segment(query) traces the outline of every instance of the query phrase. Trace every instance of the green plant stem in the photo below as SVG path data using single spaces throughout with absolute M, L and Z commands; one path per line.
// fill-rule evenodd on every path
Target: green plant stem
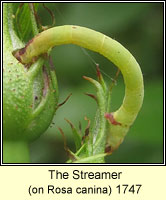
M 30 161 L 29 150 L 29 146 L 27 142 L 23 141 L 16 141 L 4 140 L 3 143 L 3 162 L 6 163 L 29 163 Z
M 4 72 L 3 75 L 3 106 L 4 110 L 3 115 L 3 123 L 4 127 L 3 134 L 3 163 L 30 163 L 29 148 L 29 140 L 22 137 L 25 134 L 22 132 L 20 134 L 14 125 L 22 124 L 20 119 L 24 119 L 24 117 L 17 119 L 17 112 L 20 107 L 23 108 L 19 104 L 12 114 L 9 112 L 12 112 L 12 107 L 15 103 L 15 99 L 17 98 L 17 102 L 20 102 L 19 96 L 21 93 L 21 89 L 17 90 L 17 85 L 16 83 L 18 82 L 23 85 L 26 76 L 22 78 L 21 82 L 21 75 L 22 77 L 26 70 L 21 69 L 18 62 L 14 59 L 11 53 L 12 49 L 22 47 L 23 43 L 20 39 L 16 33 L 16 28 L 14 22 L 15 17 L 14 12 L 14 7 L 12 3 L 4 3 L 3 6 L 3 64 L 3 68 Z M 31 16 L 30 20 L 33 24 L 32 30 L 36 26 L 36 31 L 37 27 L 33 14 Z M 17 91 L 17 95 L 11 95 L 11 88 L 14 88 L 15 93 Z M 9 116 L 12 116 L 12 120 L 14 118 L 14 122 L 12 125 L 12 121 Z M 22 113 L 24 114 L 27 112 L 23 109 Z M 26 97 L 25 92 L 21 97 Z M 35 35 L 39 32 L 33 31 Z M 7 103 L 10 99 L 12 103 Z M 28 92 L 28 89 L 23 90 Z M 31 78 L 29 73 L 29 79 Z M 19 129 L 21 130 L 21 125 Z M 32 71 L 31 74 L 32 76 Z

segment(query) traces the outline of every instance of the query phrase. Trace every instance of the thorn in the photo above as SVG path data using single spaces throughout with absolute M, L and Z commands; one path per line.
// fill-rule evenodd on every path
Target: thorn
M 88 127 L 90 124 L 90 119 L 88 119 L 85 115 L 84 120 L 88 121 Z
M 101 81 L 102 77 L 99 67 L 99 64 L 96 64 L 97 78 L 98 76 L 99 81 Z
M 97 97 L 95 95 L 87 93 L 84 94 L 92 98 L 98 103 Z
M 85 134 L 82 138 L 82 141 L 84 141 L 89 135 L 90 124 L 90 120 L 85 116 L 84 120 L 85 119 L 87 122 L 88 120 L 88 124 L 85 130 Z
M 70 124 L 69 124 L 73 130 L 76 130 L 77 131 L 77 129 L 75 127 L 72 123 L 71 121 L 65 118 L 65 121 Z M 79 129 L 80 132 L 78 132 L 81 135 L 81 129 Z M 80 127 L 79 127 L 80 128 Z
M 68 101 L 69 98 L 71 97 L 72 93 L 67 96 L 67 97 L 62 103 L 58 104 L 57 109 Z
M 58 128 L 63 138 L 64 144 L 65 151 L 67 149 L 67 145 L 66 138 L 63 131 L 59 126 Z
M 63 131 L 59 126 L 58 128 L 63 138 L 64 144 L 64 148 L 69 158 L 73 161 L 77 160 L 76 159 L 70 150 L 67 146 L 66 138 Z
M 90 82 L 94 84 L 94 82 L 95 80 L 89 77 L 85 76 L 83 76 L 84 79 L 89 81 Z
M 72 129 L 74 129 L 74 126 L 71 121 L 65 118 L 65 122 L 66 120 L 68 124 L 69 123 Z

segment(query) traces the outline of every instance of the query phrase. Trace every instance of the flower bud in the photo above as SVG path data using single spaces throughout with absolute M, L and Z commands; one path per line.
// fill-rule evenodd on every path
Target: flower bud
M 18 61 L 12 54 L 13 50 L 22 47 L 24 44 L 20 41 L 14 30 L 12 15 L 13 17 L 12 7 L 12 3 L 4 3 L 3 6 L 3 136 L 4 144 L 8 141 L 12 142 L 17 141 L 22 141 L 28 143 L 34 140 L 40 136 L 49 126 L 52 120 L 56 110 L 58 98 L 58 92 L 55 71 L 48 67 L 44 66 L 44 59 L 42 58 L 39 59 L 28 68 L 20 63 Z

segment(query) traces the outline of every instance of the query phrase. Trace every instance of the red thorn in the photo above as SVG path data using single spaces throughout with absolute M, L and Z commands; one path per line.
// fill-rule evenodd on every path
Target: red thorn
M 101 73 L 99 68 L 99 64 L 96 64 L 96 68 L 97 74 L 98 79 L 101 80 Z
M 97 97 L 95 95 L 87 93 L 84 94 L 92 98 L 97 102 Z
M 59 126 L 58 128 L 63 138 L 64 144 L 65 151 L 67 148 L 67 144 L 65 136 L 63 131 Z
M 71 121 L 65 118 L 65 121 L 70 124 L 71 128 L 74 129 L 74 126 Z
M 57 106 L 57 109 L 68 101 L 69 97 L 70 98 L 72 94 L 73 93 L 69 94 L 65 100 Z
M 105 113 L 104 117 L 108 120 L 109 120 L 110 123 L 114 125 L 121 125 L 121 123 L 117 122 L 114 118 L 113 114 L 111 113 Z
M 66 138 L 63 131 L 59 126 L 58 128 L 63 138 L 64 144 L 64 148 L 67 154 L 72 161 L 75 161 L 76 159 L 71 152 L 67 146 L 67 143 Z
M 85 119 L 87 122 L 88 120 L 88 124 L 85 130 L 85 136 L 88 136 L 89 134 L 90 124 L 90 120 L 85 116 L 84 120 Z
M 85 119 L 87 122 L 88 120 L 88 124 L 85 130 L 85 134 L 82 138 L 82 142 L 83 141 L 88 137 L 90 132 L 89 133 L 90 125 L 90 120 L 85 116 L 84 120 Z

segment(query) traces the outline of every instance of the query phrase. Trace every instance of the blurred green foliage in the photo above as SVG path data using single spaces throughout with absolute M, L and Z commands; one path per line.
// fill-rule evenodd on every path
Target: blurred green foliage
M 145 97 L 143 106 L 136 120 L 125 139 L 123 143 L 118 150 L 106 159 L 108 163 L 163 163 L 163 4 L 161 3 L 47 3 L 46 5 L 51 9 L 55 16 L 56 22 L 56 26 L 67 24 L 79 25 L 99 31 L 117 40 L 129 50 L 135 57 L 140 65 L 143 72 L 145 84 Z M 51 126 L 42 137 L 31 145 L 32 162 L 37 163 L 64 163 L 67 158 L 64 150 L 62 137 L 56 127 L 61 127 L 65 134 L 69 147 L 74 150 L 71 130 L 64 118 L 71 120 L 77 126 L 81 120 L 84 129 L 86 125 L 84 118 L 86 116 L 92 120 L 95 114 L 96 106 L 95 101 L 84 95 L 84 92 L 95 93 L 94 88 L 81 77 L 84 75 L 95 78 L 96 74 L 95 69 L 95 65 L 92 59 L 99 65 L 105 79 L 110 83 L 116 72 L 117 68 L 111 63 L 100 55 L 96 53 L 86 50 L 86 53 L 79 47 L 72 45 L 65 45 L 54 48 L 51 54 L 56 69 L 60 92 L 60 102 L 64 100 L 69 93 L 73 94 L 69 101 L 58 110 Z M 122 101 L 124 94 L 124 85 L 122 76 L 119 76 L 117 84 L 113 89 L 111 109 L 113 111 L 118 108 Z M 39 16 L 44 26 L 45 25 L 51 24 L 51 16 L 41 4 L 39 7 Z

